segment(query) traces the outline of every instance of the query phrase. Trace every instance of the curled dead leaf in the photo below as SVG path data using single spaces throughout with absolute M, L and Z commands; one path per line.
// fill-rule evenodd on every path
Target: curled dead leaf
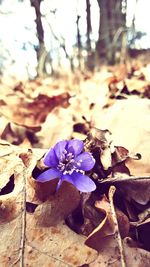
M 105 217 L 98 227 L 95 228 L 93 232 L 89 235 L 86 241 L 86 244 L 93 248 L 98 250 L 102 247 L 103 248 L 106 239 L 106 244 L 109 243 L 109 239 L 112 239 L 115 233 L 115 224 L 113 219 L 112 214 L 110 203 L 106 196 L 104 194 L 102 198 L 103 199 L 96 201 L 95 206 L 97 207 L 96 208 L 105 213 Z M 117 209 L 116 210 L 116 214 L 118 222 L 119 230 L 122 237 L 124 237 L 128 235 L 129 231 L 129 221 L 127 217 L 124 213 Z
M 35 220 L 38 222 L 36 223 L 44 226 L 48 226 L 57 225 L 59 221 L 60 221 L 64 219 L 79 205 L 80 199 L 80 195 L 78 190 L 71 184 L 65 181 L 64 181 L 61 186 L 59 190 L 54 194 L 56 195 L 49 196 L 48 200 L 42 204 L 37 207 L 34 213 Z M 56 186 L 55 189 L 56 191 Z
M 150 199 L 150 194 L 149 196 L 150 188 L 150 177 L 148 176 L 143 177 L 129 176 L 123 176 L 125 177 L 117 176 L 119 177 L 107 178 L 106 180 L 102 181 L 102 183 L 106 183 L 115 184 L 116 185 L 118 189 L 120 189 L 125 198 L 129 200 L 133 200 L 138 203 L 142 205 L 144 205 L 148 203 Z
M 56 192 L 56 188 L 58 183 L 58 179 L 54 179 L 50 181 L 43 183 L 37 181 L 32 177 L 28 177 L 28 184 L 30 192 L 28 192 L 28 201 L 30 201 L 36 203 L 43 202 L 45 201 L 52 195 Z

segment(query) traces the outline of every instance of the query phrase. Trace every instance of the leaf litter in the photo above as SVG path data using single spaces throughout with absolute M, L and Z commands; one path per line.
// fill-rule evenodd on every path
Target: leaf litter
M 120 73 L 104 70 L 100 73 L 74 78 L 74 84 L 65 77 L 61 90 L 59 84 L 50 79 L 8 86 L 5 92 L 1 91 L 1 104 L 0 120 L 1 124 L 0 159 L 0 231 L 1 235 L 0 258 L 0 266 L 4 267 L 11 266 L 43 266 L 47 267 L 84 266 L 94 267 L 117 266 L 128 267 L 136 266 L 148 267 L 150 260 L 150 248 L 148 235 L 150 227 L 150 204 L 149 149 L 149 98 L 148 92 L 149 82 L 146 68 L 133 70 L 129 74 L 124 70 Z M 43 162 L 43 158 L 48 149 L 53 146 L 58 140 L 76 138 L 84 141 L 84 150 L 92 154 L 96 162 L 94 168 L 86 173 L 96 184 L 96 191 L 89 193 L 81 193 L 70 183 L 64 181 L 58 191 L 56 191 L 58 179 L 54 179 L 43 183 L 38 182 L 37 178 L 46 168 Z M 95 94 L 91 93 L 94 88 Z M 74 91 L 70 88 L 74 86 Z

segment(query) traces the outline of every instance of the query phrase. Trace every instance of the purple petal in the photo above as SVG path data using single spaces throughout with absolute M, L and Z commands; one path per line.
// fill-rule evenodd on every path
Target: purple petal
M 58 170 L 54 169 L 49 169 L 39 175 L 37 178 L 37 181 L 42 182 L 50 181 L 51 180 L 56 178 L 60 178 L 61 174 Z
M 62 174 L 61 181 L 66 181 L 71 183 L 74 184 L 73 180 L 71 175 L 67 174 L 63 175 Z
M 66 174 L 67 175 L 62 175 L 62 176 L 57 185 L 57 186 L 56 190 L 58 190 L 60 187 L 63 181 L 66 181 L 72 184 L 73 184 L 73 181 L 70 175 Z
M 47 150 L 49 151 L 45 154 L 44 159 L 44 164 L 50 167 L 57 167 L 59 161 L 58 160 L 56 156 L 55 152 L 53 148 L 49 149 L 51 150 Z
M 73 181 L 74 186 L 80 191 L 83 192 L 91 192 L 95 190 L 96 188 L 96 186 L 94 182 L 87 176 L 80 173 L 78 173 L 74 172 L 71 176 L 71 177 Z
M 58 159 L 60 159 L 60 158 L 66 147 L 67 143 L 67 141 L 65 140 L 61 140 L 63 141 L 59 141 L 54 147 L 54 150 Z
M 75 158 L 76 166 L 77 168 L 82 170 L 87 171 L 91 170 L 94 166 L 95 164 L 95 160 L 91 154 L 87 152 L 84 152 Z
M 76 139 L 72 139 L 74 140 L 70 140 L 68 143 L 68 149 L 72 147 L 74 152 L 74 155 L 77 156 L 78 155 L 83 151 L 84 145 L 83 141 Z

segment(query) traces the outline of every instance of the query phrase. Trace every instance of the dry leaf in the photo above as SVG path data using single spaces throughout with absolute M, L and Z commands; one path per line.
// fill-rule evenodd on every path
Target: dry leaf
M 86 244 L 98 250 L 102 249 L 108 245 L 109 247 L 109 241 L 114 238 L 115 232 L 115 224 L 112 215 L 111 207 L 109 202 L 105 195 L 104 194 L 103 198 L 95 203 L 96 208 L 104 212 L 105 213 L 105 217 L 104 219 L 97 228 L 94 229 L 94 230 L 89 236 L 86 242 Z M 127 216 L 117 209 L 116 211 L 119 228 L 121 236 L 124 237 L 128 235 L 129 229 L 129 222 Z M 100 242 L 100 240 L 103 240 L 103 242 Z M 105 244 L 106 241 L 106 246 Z
M 146 177 L 122 176 L 119 177 L 109 178 L 102 181 L 102 183 L 106 183 L 115 184 L 116 185 L 118 189 L 120 189 L 124 197 L 125 198 L 129 200 L 133 200 L 138 203 L 142 205 L 144 205 L 148 203 L 150 199 L 150 193 L 149 195 L 150 189 L 150 177 L 148 176 Z
M 102 203 L 104 211 L 106 210 L 106 216 L 102 223 L 90 234 L 85 243 L 91 247 L 94 248 L 99 251 L 100 258 L 100 260 L 98 255 L 98 263 L 96 259 L 96 264 L 99 266 L 109 266 L 109 264 L 113 264 L 115 262 L 116 265 L 111 265 L 116 267 L 121 266 L 125 266 L 125 260 L 122 242 L 119 230 L 119 227 L 113 202 L 113 198 L 115 191 L 115 187 L 111 186 L 109 192 L 109 199 L 110 203 L 104 198 Z M 101 203 L 97 202 L 96 205 L 99 209 L 101 207 Z M 95 266 L 97 265 L 92 265 Z
M 126 262 L 125 265 L 121 265 L 119 257 L 117 248 L 115 247 L 107 248 L 107 250 L 104 254 L 104 251 L 98 255 L 97 260 L 89 264 L 90 267 L 109 267 L 110 265 L 113 267 L 118 267 L 122 266 L 129 267 L 149 267 L 150 257 L 150 253 L 140 248 L 138 248 L 136 247 L 136 243 L 132 241 L 133 240 L 127 237 L 123 241 L 123 245 L 125 261 Z
M 86 242 L 89 246 L 94 247 L 100 252 L 96 260 L 88 265 L 91 267 L 109 267 L 107 266 L 120 267 L 120 266 L 127 267 L 142 266 L 147 267 L 149 266 L 150 258 L 150 253 L 142 249 L 137 247 L 137 244 L 127 237 L 122 241 L 120 236 L 119 231 L 117 219 L 115 211 L 113 204 L 113 199 L 114 189 L 115 188 L 111 187 L 109 193 L 110 206 L 109 208 L 112 213 L 108 216 L 109 224 L 103 229 L 104 225 L 102 224 L 97 228 L 98 234 L 96 233 L 96 229 L 91 233 Z M 105 209 L 108 209 L 108 202 L 105 202 L 104 205 Z M 111 221 L 109 217 L 111 215 Z M 125 222 L 122 224 L 125 226 Z M 98 207 L 99 205 L 101 203 L 98 203 Z
M 29 127 L 33 127 L 37 126 L 39 127 L 45 120 L 49 112 L 57 106 L 67 107 L 69 105 L 68 101 L 70 97 L 71 96 L 67 93 L 62 93 L 62 94 L 54 96 L 49 97 L 45 95 L 41 94 L 40 94 L 34 99 L 29 99 L 22 96 L 20 97 L 16 95 L 7 96 L 7 102 L 6 100 L 7 105 L 2 103 L 1 104 L 1 114 L 12 122 L 13 122 L 19 125 L 23 125 Z M 18 111 L 19 108 L 19 113 Z
M 142 69 L 139 64 L 133 65 L 122 64 L 116 71 L 114 67 L 102 68 L 100 72 L 82 74 L 78 73 L 69 76 L 64 73 L 54 80 L 50 77 L 43 79 L 39 78 L 25 83 L 7 80 L 7 84 L 2 84 L 0 90 L 1 97 L 0 104 L 0 122 L 1 126 L 0 137 L 20 146 L 12 146 L 4 140 L 0 142 L 0 229 L 2 243 L 0 249 L 0 263 L 1 267 L 14 266 L 33 266 L 55 267 L 76 266 L 104 267 L 108 266 L 117 267 L 149 267 L 150 255 L 145 249 L 149 249 L 149 193 L 150 189 L 149 144 L 150 121 L 149 114 L 149 100 L 140 98 L 150 98 L 148 72 L 149 66 Z M 45 169 L 42 159 L 47 150 L 38 148 L 48 148 L 61 139 L 68 139 L 75 137 L 83 140 L 87 138 L 85 142 L 86 150 L 93 153 L 96 163 L 89 175 L 96 180 L 97 190 L 91 193 L 90 198 L 86 197 L 81 200 L 82 195 L 71 185 L 65 182 L 57 193 L 56 188 L 58 179 L 43 183 L 36 181 L 36 177 Z M 65 223 L 66 217 L 73 219 L 72 229 L 86 235 L 90 234 L 87 240 L 84 236 L 75 233 Z M 133 155 L 138 152 L 143 156 L 139 162 L 131 160 L 130 150 Z M 141 243 L 144 249 L 139 248 L 139 244 L 130 239 L 127 235 L 131 236 Z M 122 211 L 126 212 L 132 221 L 130 231 L 128 218 Z M 85 240 L 88 245 L 99 251 L 98 256 L 96 251 L 84 245 Z M 116 194 L 114 198 L 115 187 L 108 188 L 113 183 L 116 187 Z M 117 99 L 125 98 L 127 100 L 115 100 Z M 108 130 L 99 130 L 94 127 Z M 101 199 L 97 201 L 97 195 Z M 109 199 L 105 198 L 108 193 Z M 113 133 L 111 137 L 109 130 Z
M 16 147 L 16 158 L 14 158 L 16 163 L 13 170 L 14 180 L 14 187 L 10 193 L 0 196 L 0 231 L 1 235 L 0 258 L 1 267 L 12 266 L 38 266 L 40 264 L 46 267 L 53 266 L 61 266 L 63 267 L 68 266 L 72 267 L 87 264 L 95 259 L 97 254 L 94 250 L 84 245 L 85 238 L 76 234 L 68 228 L 63 219 L 70 212 L 78 205 L 80 197 L 79 193 L 70 183 L 68 188 L 64 183 L 58 192 L 54 197 L 50 196 L 48 200 L 39 206 L 35 205 L 34 209 L 28 210 L 28 204 L 27 199 L 31 196 L 28 192 L 30 186 L 27 181 L 37 161 L 37 157 L 39 160 L 44 151 L 39 152 L 38 150 L 32 151 L 25 152 L 25 149 L 19 148 Z M 68 206 L 71 196 L 73 201 Z
M 62 108 L 58 107 L 60 108 L 55 108 L 47 117 L 45 122 L 42 125 L 42 129 L 36 135 L 38 139 L 38 144 L 37 142 L 36 146 L 44 148 L 48 148 L 54 145 L 58 140 L 65 139 L 70 139 L 73 131 L 73 124 L 72 115 L 69 108 L 67 109 Z
M 140 267 L 149 267 L 150 259 L 150 253 L 147 251 L 137 247 L 136 245 L 137 244 L 133 242 L 131 238 L 125 238 L 123 243 L 124 247 L 125 258 L 126 260 L 127 267 L 135 267 L 133 266 Z
M 112 133 L 112 137 L 114 144 L 118 146 L 122 146 L 126 148 L 133 154 L 139 153 L 143 156 L 139 162 L 136 161 L 128 162 L 128 167 L 133 175 L 144 175 L 150 173 L 149 161 L 150 155 L 150 149 L 149 151 L 150 143 L 150 118 L 149 114 L 150 110 L 150 101 L 147 99 L 131 99 L 129 100 L 117 100 L 114 105 L 106 109 L 101 113 L 97 116 L 93 117 L 93 122 L 95 126 L 100 129 L 109 129 Z
M 47 201 L 37 207 L 34 213 L 34 215 L 36 219 L 38 224 L 45 226 L 52 226 L 56 225 L 62 220 L 66 218 L 72 211 L 76 209 L 79 204 L 80 200 L 80 196 L 79 192 L 74 186 L 67 182 L 63 182 L 60 188 L 56 193 L 51 196 L 49 192 L 49 197 Z M 52 183 L 48 185 L 50 188 Z M 56 189 L 56 184 L 55 186 L 55 191 Z

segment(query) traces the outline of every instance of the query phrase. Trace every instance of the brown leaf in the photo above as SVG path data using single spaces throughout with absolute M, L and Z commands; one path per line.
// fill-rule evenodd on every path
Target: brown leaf
M 66 92 L 64 92 L 59 95 L 53 96 L 50 97 L 46 95 L 40 94 L 34 99 L 29 99 L 26 97 L 20 97 L 16 95 L 12 96 L 7 96 L 7 106 L 2 104 L 1 105 L 1 112 L 4 116 L 5 117 L 9 118 L 10 121 L 19 125 L 23 125 L 29 127 L 33 127 L 37 126 L 39 127 L 45 120 L 49 112 L 53 110 L 56 106 L 68 107 L 68 101 L 70 97 L 70 95 Z M 18 111 L 19 108 L 19 113 Z
M 119 260 L 120 266 L 126 266 L 123 248 L 122 242 L 119 230 L 119 227 L 113 202 L 113 198 L 115 191 L 115 187 L 111 186 L 109 192 L 109 201 L 104 197 L 102 201 L 103 206 L 102 209 L 106 212 L 106 216 L 103 222 L 92 232 L 88 238 L 85 243 L 91 247 L 92 247 L 99 251 L 100 258 L 97 259 L 96 262 L 97 266 L 108 266 L 109 264 L 113 264 L 114 261 L 115 263 L 114 267 L 115 266 L 119 266 L 117 261 Z M 100 208 L 101 208 L 101 204 L 99 201 L 96 205 Z M 96 265 L 90 265 L 92 266 L 96 266 Z M 96 263 L 91 263 L 94 264 Z
M 0 254 L 0 258 L 1 266 L 10 266 L 16 261 L 20 258 L 20 251 L 22 251 L 22 247 L 21 243 L 23 231 L 25 208 L 24 196 L 25 182 L 23 172 L 23 166 L 21 163 L 21 159 L 19 164 L 14 168 L 14 180 L 15 186 L 13 191 L 5 195 L 0 196 L 0 227 L 1 239 Z
M 149 84 L 147 81 L 143 81 L 136 78 L 131 78 L 133 79 L 126 79 L 125 82 L 128 88 L 128 89 L 131 93 L 136 90 L 137 92 L 142 93 L 143 93 Z
M 21 144 L 26 140 L 28 139 L 31 144 L 32 141 L 32 145 L 34 145 L 34 143 L 38 143 L 37 142 L 36 138 L 35 133 L 41 130 L 41 126 L 29 127 L 22 125 L 18 125 L 17 123 L 9 122 L 7 119 L 7 123 L 6 125 L 1 133 L 1 138 L 4 139 L 13 144 Z M 29 146 L 32 147 L 31 145 Z
M 121 190 L 124 197 L 130 201 L 131 200 L 133 200 L 138 203 L 144 205 L 148 203 L 150 199 L 150 193 L 149 195 L 150 189 L 150 178 L 149 176 L 145 177 L 127 176 L 122 177 L 117 176 L 117 177 L 105 179 L 102 183 L 109 183 L 114 184 L 118 187 L 117 188 Z
M 135 159 L 139 159 L 139 156 L 138 155 L 134 155 L 134 156 L 130 154 L 128 150 L 125 148 L 121 146 L 115 146 L 115 150 L 113 154 L 113 165 L 115 165 L 120 162 L 124 161 L 129 158 Z
M 143 222 L 138 224 L 136 229 L 137 231 L 138 237 L 138 241 L 141 242 L 146 250 L 150 251 L 149 235 L 150 231 L 150 218 L 148 218 Z
M 70 228 L 76 231 L 76 232 L 84 235 L 87 236 L 95 229 L 104 218 L 104 214 L 98 210 L 96 208 L 94 205 L 95 201 L 97 198 L 94 194 L 90 193 L 81 193 L 81 198 L 80 203 L 76 210 L 71 214 L 69 216 L 67 219 L 67 222 Z
M 28 221 L 27 227 L 26 238 L 25 259 L 25 263 L 31 264 L 37 263 L 37 264 L 41 263 L 42 266 L 49 267 L 49 264 L 52 264 L 52 266 L 71 266 L 71 267 L 75 266 L 79 266 L 83 264 L 87 264 L 95 259 L 97 255 L 96 251 L 93 250 L 84 245 L 85 238 L 82 236 L 80 236 L 73 232 L 62 222 L 61 222 L 55 226 L 48 227 L 44 227 L 37 226 L 36 221 L 34 220 L 32 215 L 27 215 L 27 223 Z
M 43 183 L 37 181 L 32 177 L 28 177 L 28 178 L 27 182 L 28 186 L 27 198 L 29 202 L 38 203 L 45 201 L 49 198 L 49 196 L 54 194 L 56 192 L 56 188 L 58 181 L 58 179 L 54 179 L 50 181 Z
M 0 144 L 0 193 L 2 193 L 1 190 L 9 183 L 10 179 L 10 178 L 14 173 L 14 171 L 20 160 L 17 156 L 15 152 L 13 147 L 8 143 L 4 141 L 1 141 Z
M 118 267 L 122 266 L 127 267 L 139 266 L 140 267 L 142 266 L 147 267 L 149 266 L 150 258 L 150 253 L 142 249 L 137 247 L 137 244 L 127 237 L 122 241 L 118 230 L 119 230 L 118 225 L 117 219 L 114 206 L 113 205 L 113 195 L 115 191 L 115 188 L 111 187 L 109 193 L 110 208 L 109 206 L 108 208 L 108 201 L 104 203 L 104 208 L 107 209 L 109 208 L 111 212 L 111 220 L 112 218 L 111 228 L 108 223 L 108 227 L 109 226 L 107 230 L 104 234 L 100 235 L 99 236 L 95 241 L 94 243 L 94 238 L 92 241 L 92 234 L 96 236 L 96 232 L 94 230 L 93 232 L 86 241 L 86 244 L 96 248 L 99 252 L 97 259 L 93 262 L 88 265 L 91 267 L 107 267 L 109 266 Z M 126 225 L 125 220 L 124 222 L 123 225 Z M 102 226 L 100 230 L 103 230 Z M 104 237 L 105 233 L 106 233 L 105 239 Z M 100 204 L 98 201 L 98 205 Z
M 2 267 L 8 266 L 39 265 L 39 263 L 43 266 L 47 267 L 52 266 L 78 266 L 83 264 L 87 264 L 95 259 L 97 254 L 94 250 L 84 245 L 85 238 L 76 234 L 67 227 L 63 219 L 78 204 L 80 197 L 79 193 L 72 185 L 64 183 L 54 197 L 50 196 L 48 201 L 39 205 L 36 209 L 31 212 L 26 212 L 26 202 L 29 197 L 28 190 L 30 191 L 30 186 L 27 181 L 38 159 L 42 157 L 43 151 L 35 150 L 35 155 L 33 150 L 28 151 L 24 149 L 16 147 L 16 151 L 18 162 L 14 168 L 14 182 L 15 186 L 12 192 L 4 195 L 0 196 L 0 231 L 1 235 L 0 258 L 0 262 Z
M 19 156 L 22 160 L 26 168 L 27 181 L 26 179 L 27 188 L 26 197 L 28 202 L 35 203 L 39 204 L 40 203 L 47 200 L 50 195 L 55 193 L 57 182 L 58 184 L 58 179 L 54 179 L 54 180 L 43 183 L 37 181 L 33 175 L 34 172 L 42 172 L 42 171 L 45 167 L 43 164 L 42 160 L 41 162 L 40 160 L 46 152 L 48 150 L 36 149 L 29 149 L 28 151 L 24 153 L 20 153 Z M 38 165 L 38 169 L 37 167 Z
M 97 228 L 96 227 L 92 233 L 91 233 L 86 241 L 86 244 L 93 248 L 97 249 L 98 251 L 107 247 L 108 245 L 109 247 L 109 242 L 113 239 L 115 239 L 115 231 L 116 231 L 115 227 L 115 223 L 113 218 L 112 213 L 111 205 L 109 201 L 106 197 L 105 194 L 102 199 L 98 201 L 96 201 L 95 206 L 106 214 L 104 219 Z M 119 230 L 122 237 L 127 236 L 129 231 L 129 222 L 127 216 L 119 210 L 117 209 L 116 211 L 118 223 Z M 123 223 L 123 227 L 122 225 Z
M 54 145 L 58 140 L 65 139 L 70 139 L 72 135 L 73 129 L 73 123 L 72 116 L 71 112 L 69 108 L 67 109 L 61 108 L 56 107 L 56 108 L 52 110 L 50 114 L 49 113 L 45 121 L 42 125 L 41 131 L 39 131 L 36 135 L 36 136 L 38 139 L 38 144 L 36 144 L 36 146 L 44 148 L 48 148 Z
M 37 207 L 34 213 L 34 215 L 37 221 L 37 223 L 43 226 L 53 226 L 58 224 L 61 220 L 65 219 L 68 215 L 70 213 L 79 205 L 80 200 L 80 196 L 79 192 L 73 185 L 69 183 L 64 181 L 59 189 L 54 196 L 49 197 L 47 201 Z M 55 186 L 55 191 L 56 189 L 56 184 Z
M 91 152 L 96 161 L 93 171 L 98 177 L 100 179 L 107 177 L 107 176 L 110 172 L 109 168 L 110 168 L 112 164 L 111 149 L 110 147 L 111 143 L 111 132 L 110 134 L 109 130 L 101 130 L 94 127 L 92 127 L 89 132 L 87 137 L 85 141 L 85 150 Z
M 146 209 L 143 212 L 138 215 L 139 219 L 139 221 L 133 222 L 131 222 L 131 224 L 134 228 L 135 226 L 135 230 L 137 234 L 137 238 L 139 242 L 143 245 L 146 250 L 150 251 L 149 235 L 150 229 L 150 208 Z
M 149 175 L 150 171 L 149 163 L 150 153 L 149 146 L 150 148 L 150 132 L 149 128 L 150 122 L 149 114 L 150 110 L 149 101 L 148 99 L 136 99 L 135 98 L 128 100 L 121 100 L 116 101 L 114 105 L 104 110 L 100 113 L 98 117 L 97 116 L 93 117 L 93 122 L 94 126 L 100 129 L 109 129 L 112 133 L 113 143 L 118 146 L 122 146 L 128 149 L 132 155 L 139 153 L 143 156 L 140 161 L 128 161 L 127 166 L 132 174 L 137 176 L 140 175 L 144 176 L 145 174 Z
M 108 147 L 104 149 L 101 153 L 100 159 L 103 167 L 105 171 L 106 170 L 110 167 L 111 167 L 112 163 L 112 160 L 111 151 L 109 147 Z
M 127 267 L 135 267 L 133 266 L 140 267 L 149 267 L 150 257 L 150 253 L 147 251 L 143 249 L 137 247 L 136 245 L 137 244 L 133 242 L 132 239 L 127 237 L 127 238 L 124 239 L 124 247 L 125 257 L 127 265 Z
M 125 261 L 126 262 L 124 266 L 127 267 L 135 267 L 133 266 L 140 267 L 149 267 L 150 257 L 150 253 L 142 249 L 137 247 L 135 242 L 131 241 L 133 240 L 127 237 L 123 241 L 123 247 L 124 251 Z M 99 253 L 98 257 L 97 257 L 96 261 L 93 262 L 88 265 L 91 267 L 107 267 L 111 265 L 113 267 L 119 267 L 124 265 L 121 265 L 117 247 L 113 247 L 108 247 L 105 252 Z

